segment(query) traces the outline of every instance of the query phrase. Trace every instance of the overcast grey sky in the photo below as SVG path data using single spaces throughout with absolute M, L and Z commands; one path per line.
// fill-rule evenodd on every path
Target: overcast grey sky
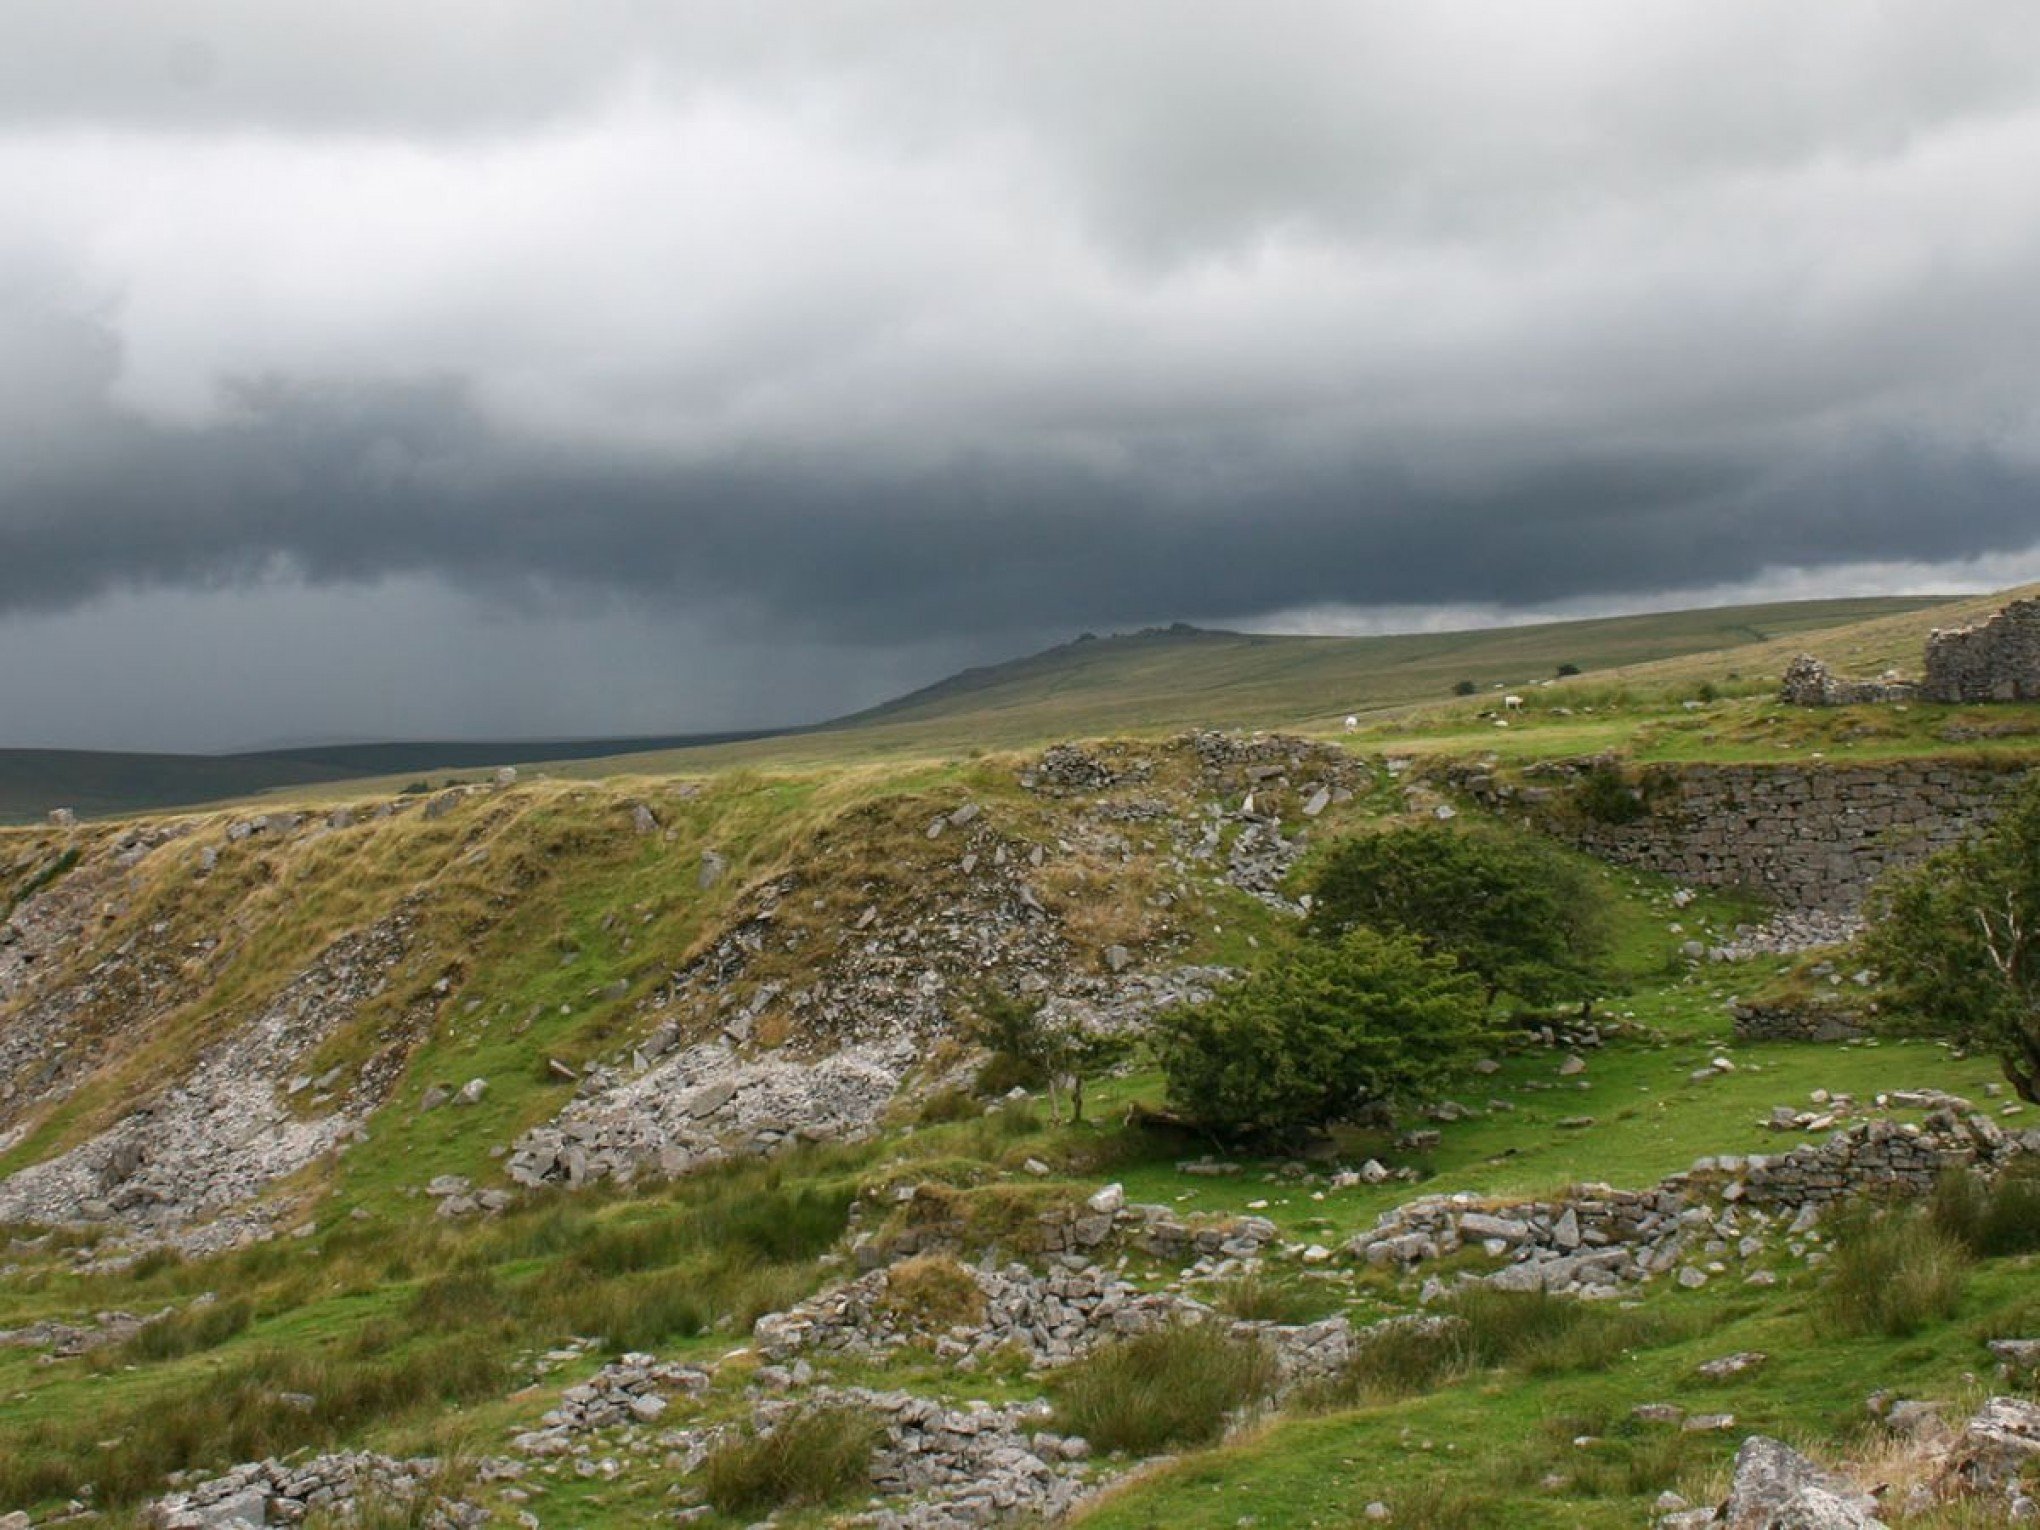
M 2040 8 L 2021 0 L 1866 3 L 1368 0 L 666 4 L 544 0 L 7 0 L 0 39 L 0 743 L 211 748 L 293 737 L 599 733 L 767 724 L 841 712 L 950 669 L 1075 633 L 1180 619 L 1336 631 L 1783 594 L 1990 586 L 2040 573 Z

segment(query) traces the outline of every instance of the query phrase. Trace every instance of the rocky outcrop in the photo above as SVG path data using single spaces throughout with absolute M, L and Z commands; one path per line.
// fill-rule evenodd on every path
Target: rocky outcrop
M 1937 1486 L 1942 1496 L 1988 1494 L 2024 1496 L 2021 1487 L 2027 1469 L 2040 1461 L 2040 1404 L 2024 1398 L 1992 1397 L 1965 1424 L 1951 1444 Z
M 1824 1471 L 1789 1446 L 1762 1436 L 1749 1436 L 1737 1453 L 1729 1499 L 1717 1509 L 1680 1512 L 1657 1520 L 1662 1530 L 1696 1530 L 1702 1526 L 1723 1526 L 1730 1530 L 1881 1530 L 1885 1522 L 1876 1517 L 1876 1501 L 1840 1477 Z
M 920 1055 L 910 1038 L 857 1046 L 812 1062 L 776 1057 L 749 1059 L 721 1040 L 684 1050 L 633 1078 L 598 1073 L 587 1092 L 551 1123 L 521 1136 L 505 1165 L 512 1181 L 529 1186 L 555 1182 L 574 1188 L 610 1177 L 626 1181 L 645 1173 L 675 1176 L 742 1151 L 770 1152 L 786 1144 L 860 1136 L 874 1129 Z
M 2023 1398 L 1991 1396 L 1957 1431 L 1938 1421 L 1939 1403 L 1895 1402 L 1884 1418 L 1895 1434 L 1914 1440 L 1928 1473 L 1903 1499 L 1904 1523 L 1959 1503 L 1967 1512 L 1961 1523 L 2028 1523 L 2040 1517 L 2040 1504 L 2024 1488 L 2025 1474 L 2040 1457 L 2040 1405 Z M 1753 1435 L 1744 1440 L 1737 1454 L 1728 1499 L 1717 1507 L 1679 1509 L 1656 1518 L 1656 1530 L 1881 1530 L 1879 1499 L 1839 1471 L 1828 1471 L 1778 1440 Z
M 203 1053 L 191 1071 L 117 1125 L 75 1148 L 0 1180 L 0 1220 L 44 1224 L 120 1220 L 139 1232 L 165 1234 L 255 1198 L 267 1185 L 349 1142 L 395 1080 L 392 1071 L 372 1069 L 352 1077 L 301 1078 L 298 1065 L 366 1003 L 380 994 L 409 948 L 414 915 L 405 908 L 365 930 L 338 939 L 257 1014 Z M 228 1242 L 262 1226 L 260 1217 L 224 1234 Z M 290 1102 L 299 1093 L 312 1110 L 300 1115 Z
M 0 1130 L 31 1108 L 63 1098 L 88 1069 L 97 1052 L 97 1033 L 141 1008 L 177 998 L 186 991 L 185 965 L 203 961 L 211 949 L 181 949 L 162 941 L 126 939 L 109 950 L 93 953 L 94 942 L 127 911 L 140 866 L 153 852 L 189 833 L 189 824 L 143 825 L 102 842 L 40 843 L 25 867 L 28 890 L 0 924 L 0 1010 L 12 1009 L 0 1031 Z

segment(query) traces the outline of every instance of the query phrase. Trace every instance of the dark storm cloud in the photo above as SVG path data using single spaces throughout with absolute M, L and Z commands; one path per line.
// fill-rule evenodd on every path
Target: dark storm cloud
M 340 598 L 404 580 L 408 624 L 436 584 L 528 628 L 685 611 L 690 662 L 712 670 L 751 633 L 757 674 L 844 646 L 874 655 L 873 673 L 1086 626 L 1364 606 L 1518 608 L 1742 584 L 1876 564 L 1943 568 L 2040 544 L 2040 177 L 2040 10 L 2011 0 L 1859 7 L 1557 0 L 1545 5 L 892 3 L 645 7 L 632 0 L 362 0 L 348 7 L 186 0 L 109 7 L 17 0 L 0 17 L 0 619 L 52 621 L 128 591 L 233 593 L 294 583 Z
M 1322 602 L 1530 604 L 1634 588 L 1640 570 L 1675 570 L 1686 584 L 1733 583 L 1771 566 L 1830 563 L 1864 556 L 1931 562 L 2020 549 L 2033 540 L 2036 477 L 1991 454 L 1892 439 L 1838 442 L 1828 457 L 1774 461 L 1652 451 L 1521 469 L 1495 490 L 1443 492 L 1391 464 L 1332 455 L 1310 461 L 1253 439 L 1134 453 L 1109 469 L 982 457 L 909 471 L 816 457 L 631 467 L 505 439 L 482 421 L 456 385 L 376 390 L 244 389 L 232 424 L 195 435 L 130 424 L 104 434 L 96 458 L 14 486 L 15 521 L 0 530 L 0 609 L 67 605 L 116 587 L 230 584 L 283 566 L 315 585 L 423 573 L 545 604 L 621 592 L 655 606 L 719 601 L 789 634 L 895 644 L 931 633 L 998 633 Z

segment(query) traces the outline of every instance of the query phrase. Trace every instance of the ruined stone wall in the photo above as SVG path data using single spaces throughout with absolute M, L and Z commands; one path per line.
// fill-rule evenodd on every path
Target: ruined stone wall
M 1705 886 L 1751 886 L 1787 909 L 1854 912 L 1880 874 L 1956 842 L 1994 817 L 2003 794 L 2020 778 L 2016 767 L 1916 761 L 1843 766 L 1729 765 L 1652 766 L 1636 778 L 1639 816 L 1628 822 L 1605 822 L 1581 810 L 1567 780 L 1585 776 L 1590 761 L 1550 767 L 1559 784 L 1517 787 L 1478 771 L 1458 771 L 1454 783 L 1497 811 L 1528 807 L 1532 822 L 1605 859 Z
M 1575 1292 L 1655 1279 L 1678 1270 L 1680 1285 L 1706 1285 L 1707 1242 L 1776 1235 L 1791 1216 L 1788 1237 L 1813 1225 L 1825 1209 L 1860 1196 L 1922 1198 L 1948 1168 L 1967 1168 L 1992 1177 L 2040 1151 L 2040 1130 L 2010 1133 L 1952 1096 L 1918 1125 L 1881 1118 L 1859 1121 L 1778 1154 L 1708 1157 L 1644 1190 L 1630 1191 L 1599 1185 L 1580 1186 L 1552 1200 L 1494 1204 L 1468 1194 L 1428 1196 L 1384 1212 L 1374 1227 L 1350 1239 L 1345 1251 L 1371 1265 L 1407 1271 L 1475 1245 L 1509 1263 L 1484 1279 L 1499 1289 Z
M 1807 1003 L 1747 1003 L 1732 1007 L 1733 1034 L 1739 1042 L 1784 1041 L 1830 1042 L 1857 1038 L 1869 1034 L 1865 1016 L 1851 1011 Z
M 1824 662 L 1809 654 L 1801 654 L 1788 666 L 1781 683 L 1780 699 L 1787 704 L 1814 707 L 1884 704 L 1912 701 L 1918 693 L 1918 687 L 1891 674 L 1872 680 L 1837 676 Z
M 1981 624 L 1965 628 L 1933 631 L 1927 641 L 1923 694 L 1928 700 L 1952 703 L 2040 699 L 2040 598 L 2014 602 Z

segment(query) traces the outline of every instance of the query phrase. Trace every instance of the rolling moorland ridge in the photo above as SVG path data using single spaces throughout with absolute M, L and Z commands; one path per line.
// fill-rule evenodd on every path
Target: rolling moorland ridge
M 364 781 L 400 788 L 419 777 L 483 779 L 501 765 L 567 767 L 577 774 L 666 773 L 734 763 L 805 765 L 957 753 L 972 747 L 1022 748 L 1059 738 L 1206 727 L 1323 725 L 1349 713 L 1433 700 L 1467 677 L 1484 687 L 1549 672 L 1565 661 L 1600 670 L 1796 635 L 1924 609 L 1939 602 L 1879 597 L 1725 608 L 1407 637 L 1313 638 L 1257 636 L 1180 627 L 1078 642 L 1008 663 L 966 672 L 924 690 L 840 720 L 772 734 L 552 742 L 433 742 L 331 745 L 214 756 L 0 748 L 0 822 L 33 822 L 61 805 L 87 816 L 107 816 L 280 792 L 358 791 Z
M 499 770 L 488 760 L 411 755 L 369 781 L 213 777 L 237 802 L 0 829 L 0 1524 L 815 1525 L 942 1526 L 1066 1519 L 1086 1526 L 2000 1524 L 2028 1515 L 2040 1445 L 2040 1194 L 2027 1174 L 2039 1122 L 1992 1055 L 1891 1032 L 1858 938 L 1876 881 L 1988 825 L 2040 755 L 2040 706 L 2028 701 L 1785 705 L 1780 680 L 1802 650 L 1851 675 L 1918 674 L 1928 629 L 1977 622 L 2027 591 L 1949 602 L 1820 603 L 1397 639 L 1279 639 L 1174 631 L 1074 643 L 806 733 Z M 1186 1112 L 1154 1037 L 1295 957 L 1338 846 L 1370 834 L 1472 830 L 1540 847 L 1604 913 L 1588 994 L 1495 994 L 1478 1056 L 1398 1108 L 1278 1140 L 1226 1137 Z M 89 810 L 207 786 L 144 766 L 64 805 Z M 1043 1070 L 1028 1041 L 1045 1027 L 1090 1045 Z M 9 809 L 55 806 L 24 770 Z

